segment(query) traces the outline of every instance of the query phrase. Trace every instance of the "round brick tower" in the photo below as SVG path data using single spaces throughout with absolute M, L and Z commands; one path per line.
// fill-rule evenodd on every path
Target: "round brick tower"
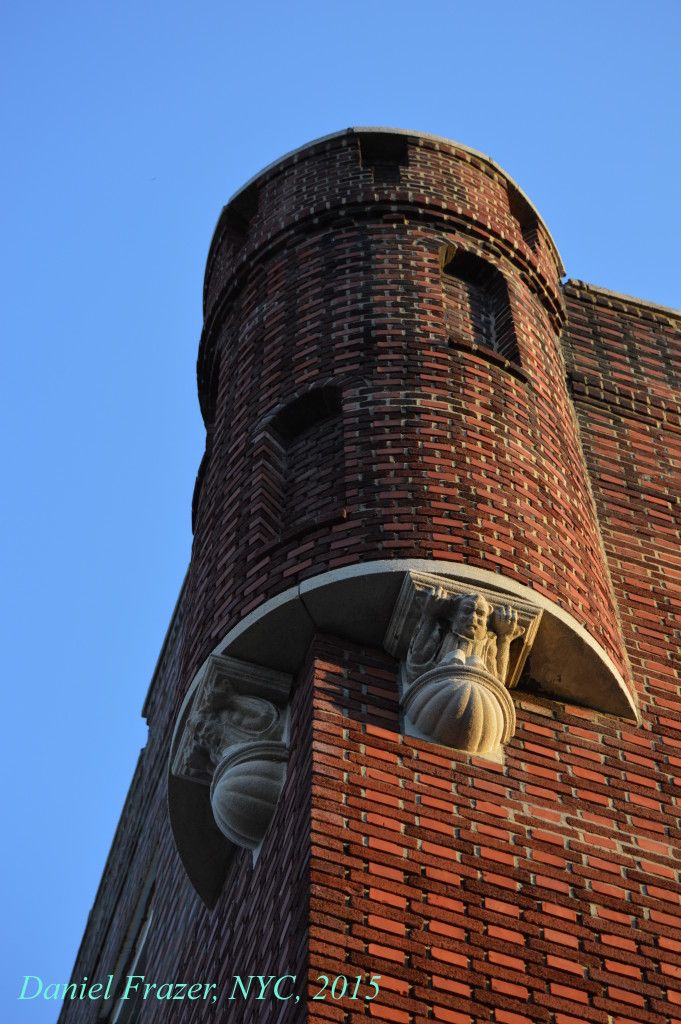
M 542 220 L 518 186 L 490 159 L 453 142 L 427 135 L 382 129 L 350 129 L 309 144 L 265 169 L 233 198 L 220 217 L 208 258 L 204 297 L 205 321 L 198 359 L 199 395 L 208 438 L 193 501 L 194 545 L 188 580 L 186 635 L 181 663 L 186 692 L 175 733 L 170 789 L 172 825 L 186 869 L 205 901 L 214 902 L 234 845 L 259 851 L 279 801 L 295 746 L 294 685 L 315 634 L 380 651 L 393 664 L 402 733 L 473 756 L 479 753 L 501 762 L 515 728 L 514 693 L 532 692 L 636 719 L 636 708 L 561 352 L 564 319 L 560 256 Z M 483 632 L 471 625 L 476 600 Z M 260 817 L 251 809 L 263 797 Z

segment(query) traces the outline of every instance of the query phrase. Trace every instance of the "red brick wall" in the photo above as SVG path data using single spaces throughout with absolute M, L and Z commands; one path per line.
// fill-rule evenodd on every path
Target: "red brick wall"
M 444 559 L 503 573 L 553 599 L 586 626 L 624 674 L 628 674 L 559 345 L 563 311 L 557 257 L 542 226 L 535 246 L 528 244 L 511 209 L 508 181 L 490 165 L 451 145 L 410 137 L 398 184 L 373 180 L 373 170 L 363 166 L 357 137 L 349 133 L 314 146 L 276 166 L 248 188 L 254 213 L 236 255 L 228 243 L 229 207 L 217 229 L 207 269 L 207 316 L 199 359 L 199 382 L 210 440 L 209 457 L 201 478 L 189 588 L 188 638 L 183 670 L 188 682 L 206 656 L 242 616 L 288 586 L 332 568 L 371 559 L 409 557 Z M 261 524 L 252 507 L 254 461 L 266 438 L 268 418 L 307 389 L 332 383 L 342 392 L 343 475 L 337 477 L 338 514 L 282 540 L 263 545 Z M 443 247 L 456 245 L 481 257 L 505 276 L 521 368 L 470 346 L 470 311 L 462 305 L 454 331 L 440 264 Z
M 664 753 L 648 722 L 640 729 L 583 709 L 517 696 L 518 730 L 506 749 L 504 766 L 399 735 L 394 669 L 385 655 L 324 638 L 314 644 L 314 714 L 310 950 L 311 981 L 330 970 L 350 976 L 382 974 L 380 996 L 369 1005 L 375 1019 L 400 1022 L 439 1020 L 464 1024 L 491 1021 L 509 1024 L 594 1022 L 598 1024 L 670 1024 L 681 1020 L 681 942 L 679 938 L 679 834 L 672 776 L 679 766 L 678 749 Z M 366 1004 L 310 1002 L 310 1021 L 359 1019 L 366 1011 Z
M 516 1024 L 681 1024 L 681 829 L 678 804 L 681 775 L 681 702 L 678 685 L 681 588 L 679 529 L 681 451 L 679 322 L 665 312 L 571 282 L 560 296 L 556 258 L 542 226 L 522 234 L 503 175 L 452 146 L 411 138 L 399 182 L 373 181 L 352 134 L 311 147 L 262 175 L 237 228 L 219 227 L 207 269 L 207 325 L 198 368 L 210 443 L 197 502 L 195 548 L 187 587 L 145 708 L 150 730 L 74 972 L 75 980 L 111 971 L 156 849 L 159 861 L 147 975 L 159 980 L 220 980 L 235 973 L 309 973 L 308 1004 L 264 1002 L 170 1007 L 147 1002 L 141 1021 L 177 1022 L 339 1020 Z M 316 636 L 294 687 L 290 764 L 286 788 L 255 870 L 246 852 L 236 854 L 217 907 L 209 914 L 192 891 L 174 848 L 165 810 L 168 751 L 177 711 L 198 664 L 243 614 L 293 583 L 334 566 L 397 556 L 434 557 L 500 571 L 541 591 L 573 613 L 622 667 L 630 663 L 643 718 L 641 726 L 516 691 L 517 730 L 500 765 L 401 735 L 394 661 L 382 651 L 362 649 L 334 636 Z M 270 445 L 268 418 L 307 387 L 334 383 L 342 390 L 343 475 L 337 482 L 338 515 L 268 545 L 249 504 L 263 481 L 252 473 L 258 452 Z M 440 271 L 440 246 L 457 241 L 490 259 L 507 276 L 521 369 L 448 339 Z M 376 1000 L 313 1000 L 318 975 L 381 976 Z M 67 1003 L 63 1023 L 96 1021 L 98 1004 Z

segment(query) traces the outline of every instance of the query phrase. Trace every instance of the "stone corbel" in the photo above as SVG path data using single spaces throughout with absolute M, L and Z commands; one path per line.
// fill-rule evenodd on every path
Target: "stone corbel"
M 452 580 L 412 572 L 406 574 L 384 641 L 385 648 L 401 661 L 400 689 L 406 734 L 437 741 L 453 748 L 477 754 L 497 753 L 514 734 L 516 725 L 514 704 L 509 692 L 518 683 L 538 630 L 542 610 L 519 598 Z
M 211 810 L 216 824 L 224 836 L 236 845 L 254 850 L 262 842 L 273 815 L 285 780 L 287 760 L 287 712 L 285 707 L 292 676 L 224 656 L 212 655 L 204 667 L 191 710 L 178 741 L 171 771 L 177 778 L 209 786 Z

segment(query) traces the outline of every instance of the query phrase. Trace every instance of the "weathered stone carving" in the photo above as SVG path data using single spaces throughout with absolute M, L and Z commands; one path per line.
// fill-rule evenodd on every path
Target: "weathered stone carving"
M 541 612 L 527 603 L 482 589 L 475 591 L 456 582 L 409 574 L 402 589 L 385 642 L 387 649 L 402 658 L 401 685 L 406 731 L 473 753 L 490 753 L 509 741 L 515 729 L 515 710 L 508 689 L 517 683 L 539 623 Z
M 404 664 L 406 678 L 410 683 L 437 664 L 455 663 L 483 668 L 501 683 L 505 683 L 508 668 L 510 643 L 525 632 L 525 628 L 518 624 L 518 612 L 509 605 L 492 606 L 481 593 L 466 593 L 452 596 L 440 585 L 425 592 L 422 602 L 420 621 L 411 641 Z
M 272 819 L 285 780 L 287 757 L 285 744 L 274 741 L 260 741 L 233 747 L 222 759 L 216 769 L 211 786 L 211 805 L 216 823 L 224 835 L 237 845 L 253 849 L 260 844 Z
M 230 841 L 240 846 L 255 849 L 264 838 L 285 780 L 287 758 L 285 702 L 292 682 L 289 675 L 214 654 L 209 658 L 198 684 L 195 698 L 178 745 L 172 768 L 174 775 L 210 786 L 210 800 L 216 825 Z

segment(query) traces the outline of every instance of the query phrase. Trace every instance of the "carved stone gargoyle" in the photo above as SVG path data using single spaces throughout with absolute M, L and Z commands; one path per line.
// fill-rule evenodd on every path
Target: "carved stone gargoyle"
M 400 685 L 406 732 L 436 741 L 456 749 L 478 754 L 495 752 L 510 739 L 515 730 L 515 710 L 509 690 L 517 683 L 539 624 L 542 611 L 518 599 L 456 582 L 412 574 L 406 578 L 386 637 L 385 646 L 402 660 Z
M 285 703 L 290 689 L 291 676 L 227 657 L 214 655 L 209 658 L 200 681 L 190 714 L 185 724 L 172 766 L 174 775 L 210 786 L 210 801 L 214 819 L 221 832 L 236 845 L 254 850 L 261 843 L 271 820 L 285 780 L 287 760 Z

